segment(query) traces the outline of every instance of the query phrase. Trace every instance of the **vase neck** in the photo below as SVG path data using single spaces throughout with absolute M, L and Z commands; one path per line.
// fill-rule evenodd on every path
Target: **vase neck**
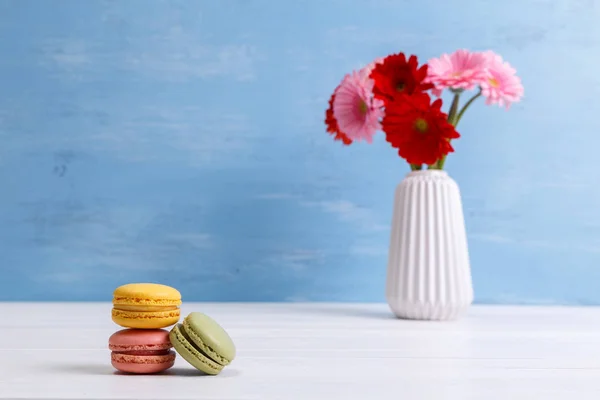
M 447 177 L 448 175 L 446 171 L 442 170 L 419 170 L 415 171 L 412 171 L 407 174 L 406 177 Z

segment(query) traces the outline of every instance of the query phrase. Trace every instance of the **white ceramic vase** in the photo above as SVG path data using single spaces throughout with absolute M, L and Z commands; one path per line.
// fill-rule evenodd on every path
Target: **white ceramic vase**
M 467 310 L 473 300 L 473 290 L 464 218 L 459 188 L 457 184 L 445 171 L 435 170 L 411 171 L 396 188 L 391 233 L 386 286 L 386 300 L 394 313 L 398 318 L 424 320 L 449 320 L 456 319 Z

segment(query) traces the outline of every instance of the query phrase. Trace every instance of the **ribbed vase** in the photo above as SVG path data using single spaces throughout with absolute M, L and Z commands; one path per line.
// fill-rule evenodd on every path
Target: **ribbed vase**
M 473 290 L 464 218 L 459 188 L 455 181 L 444 171 L 436 170 L 411 171 L 396 188 L 395 196 L 388 264 L 386 288 L 386 298 L 390 307 L 397 317 L 406 319 L 429 320 L 452 320 L 464 313 L 473 301 Z

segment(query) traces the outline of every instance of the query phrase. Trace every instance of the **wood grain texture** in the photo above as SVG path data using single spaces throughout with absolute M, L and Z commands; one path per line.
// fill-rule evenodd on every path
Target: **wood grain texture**
M 344 75 L 390 53 L 416 54 L 421 62 L 461 48 L 497 51 L 515 68 L 525 87 L 525 98 L 506 112 L 479 99 L 460 120 L 460 135 L 444 166 L 461 188 L 477 303 L 599 305 L 600 172 L 598 161 L 600 122 L 593 110 L 600 110 L 600 81 L 597 56 L 600 52 L 600 2 L 591 0 L 453 0 L 311 0 L 289 1 L 261 0 L 60 0 L 3 0 L 0 9 L 0 301 L 109 301 L 113 288 L 142 278 L 175 286 L 187 301 L 383 302 L 394 189 L 409 168 L 379 132 L 371 146 L 363 143 L 345 147 L 326 133 L 324 121 L 328 100 Z
M 238 348 L 238 357 L 217 377 L 200 376 L 179 357 L 173 369 L 162 376 L 128 376 L 116 374 L 110 364 L 110 353 L 107 347 L 108 336 L 120 328 L 110 322 L 110 303 L 80 303 L 0 303 L 0 313 L 4 317 L 0 323 L 0 399 L 212 399 L 245 400 L 355 399 L 516 400 L 599 399 L 600 392 L 600 308 L 473 307 L 465 319 L 454 322 L 403 321 L 393 318 L 386 305 L 332 304 L 185 304 L 184 314 L 197 310 L 213 316 L 229 331 Z

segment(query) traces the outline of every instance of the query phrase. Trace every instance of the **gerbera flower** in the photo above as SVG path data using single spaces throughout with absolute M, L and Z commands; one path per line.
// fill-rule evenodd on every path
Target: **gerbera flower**
M 471 90 L 485 80 L 487 73 L 486 68 L 487 58 L 483 53 L 477 52 L 471 52 L 465 49 L 461 49 L 449 55 L 444 53 L 440 58 L 433 58 L 428 63 L 428 74 L 426 81 L 435 84 L 435 90 L 434 94 L 438 96 L 441 91 L 445 89 L 456 89 Z
M 350 145 L 353 141 L 349 137 L 339 130 L 339 127 L 337 121 L 334 116 L 333 111 L 333 104 L 335 97 L 336 88 L 329 101 L 329 107 L 326 111 L 325 123 L 327 127 L 327 132 L 333 135 L 335 140 L 342 141 L 344 145 Z
M 442 100 L 438 99 L 431 103 L 430 96 L 406 96 L 401 99 L 389 103 L 386 107 L 386 112 L 381 125 L 386 135 L 386 139 L 393 147 L 398 149 L 399 155 L 411 164 L 432 164 L 454 150 L 449 141 L 460 136 L 453 126 L 447 121 L 447 114 L 441 112 Z
M 377 64 L 379 64 L 383 63 L 384 59 L 383 57 L 378 57 L 380 58 L 377 58 L 373 61 L 360 70 L 360 74 L 366 78 L 368 78 L 373 70 Z
M 381 128 L 380 121 L 383 115 L 383 102 L 373 98 L 373 80 L 363 75 L 359 72 L 355 71 L 351 74 L 346 75 L 336 92 L 333 101 L 333 114 L 338 124 L 339 130 L 349 137 L 352 140 L 365 140 L 371 144 L 373 135 Z
M 369 76 L 375 81 L 374 90 L 374 94 L 376 98 L 386 101 L 390 101 L 402 94 L 410 95 L 428 90 L 434 88 L 433 84 L 425 82 L 424 81 L 427 76 L 427 65 L 424 65 L 419 68 L 417 57 L 413 55 L 407 60 L 404 53 L 387 56 L 382 63 L 376 64 Z
M 503 61 L 501 56 L 491 51 L 483 53 L 487 60 L 487 76 L 481 84 L 482 94 L 486 99 L 486 104 L 497 104 L 502 107 L 510 108 L 511 104 L 520 100 L 524 93 L 524 89 L 520 79 L 516 74 L 516 70 L 507 62 Z

